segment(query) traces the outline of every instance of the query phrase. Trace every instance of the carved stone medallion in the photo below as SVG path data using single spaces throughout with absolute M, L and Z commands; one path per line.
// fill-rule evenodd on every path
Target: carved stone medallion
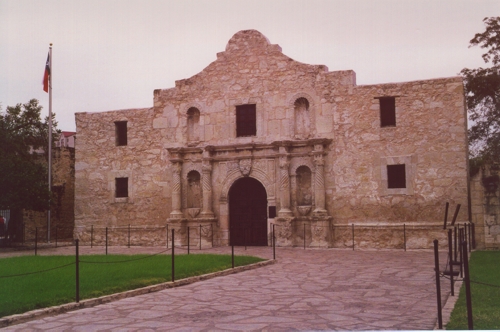
M 243 176 L 249 176 L 250 173 L 252 168 L 252 160 L 250 159 L 241 159 L 243 160 L 239 160 L 239 168 Z

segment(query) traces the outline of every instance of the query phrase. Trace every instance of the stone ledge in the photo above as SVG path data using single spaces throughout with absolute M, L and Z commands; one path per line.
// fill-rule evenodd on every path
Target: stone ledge
M 187 278 L 172 282 L 167 282 L 160 284 L 148 286 L 141 288 L 91 299 L 83 300 L 78 303 L 69 303 L 42 309 L 33 310 L 25 313 L 8 316 L 0 318 L 0 328 L 22 323 L 32 320 L 60 314 L 75 310 L 92 307 L 103 304 L 127 298 L 159 291 L 166 289 L 177 287 L 194 283 L 200 281 L 211 279 L 216 277 L 229 275 L 265 266 L 275 264 L 277 260 L 268 260 L 252 264 L 233 268 L 225 270 Z

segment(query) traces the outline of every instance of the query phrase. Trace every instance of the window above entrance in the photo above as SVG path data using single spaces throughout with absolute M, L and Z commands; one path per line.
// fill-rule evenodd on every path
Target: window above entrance
M 247 104 L 245 105 L 240 105 L 236 106 L 236 137 L 256 136 L 256 104 Z

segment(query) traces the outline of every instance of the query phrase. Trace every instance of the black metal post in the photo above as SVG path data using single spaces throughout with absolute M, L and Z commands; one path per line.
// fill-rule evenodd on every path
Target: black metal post
M 465 242 L 466 243 L 464 238 L 463 237 L 463 229 L 461 228 L 458 229 L 459 233 L 459 259 L 460 265 L 460 277 L 463 278 L 463 256 L 462 251 L 463 242 Z
M 128 226 L 128 248 L 130 248 L 130 233 L 131 229 L 130 228 L 130 223 Z
M 467 252 L 466 247 L 467 246 L 466 241 L 463 242 L 465 242 L 463 246 L 464 266 L 464 277 L 466 293 L 467 316 L 468 318 L 468 328 L 469 330 L 473 330 L 473 323 L 472 302 L 471 295 L 470 282 L 470 278 L 468 260 Z
M 452 221 L 451 226 L 454 226 L 456 220 L 461 206 L 461 204 L 457 204 L 456 208 Z
M 187 230 L 187 253 L 189 256 L 190 252 L 190 228 L 188 225 Z
M 202 227 L 200 223 L 199 228 L 199 247 L 200 251 L 202 248 L 202 244 L 201 246 L 202 240 Z
M 80 299 L 79 290 L 79 248 L 79 240 L 77 239 L 75 240 L 76 248 L 76 253 L 75 262 L 76 270 L 75 272 L 76 280 L 75 284 L 76 288 L 76 301 L 78 304 Z
M 404 225 L 404 251 L 406 251 L 406 227 L 404 223 L 403 227 Z
M 439 329 L 442 329 L 443 327 L 442 310 L 441 295 L 440 280 L 439 261 L 438 244 L 438 240 L 435 239 L 433 242 L 434 242 L 434 247 L 435 269 L 436 288 L 437 296 L 437 301 L 438 317 L 438 321 Z
M 471 231 L 472 235 L 471 234 L 472 238 L 472 249 L 475 249 L 476 248 L 475 231 L 475 223 L 472 223 L 472 227 Z
M 245 250 L 247 250 L 247 232 L 248 228 L 246 226 L 245 228 L 245 234 L 244 238 Z
M 453 251 L 452 234 L 452 230 L 450 229 L 448 230 L 448 234 L 449 258 L 449 268 L 450 276 L 451 292 L 451 296 L 454 296 L 454 289 L 453 270 Z
M 105 232 L 105 245 L 106 255 L 108 255 L 108 227 L 106 227 Z
M 35 256 L 37 256 L 37 245 L 38 231 L 38 227 L 36 227 L 35 230 Z
M 354 224 L 352 224 L 352 248 L 354 252 L 355 249 L 355 245 L 354 230 Z
M 457 259 L 458 250 L 457 245 L 458 244 L 457 237 L 457 227 L 454 227 L 453 229 L 454 253 L 454 259 L 453 259 L 456 263 Z
M 303 236 L 304 242 L 303 240 L 304 244 L 304 251 L 306 248 L 306 225 L 304 222 L 303 227 Z
M 172 246 L 171 263 L 171 272 L 172 282 L 176 281 L 175 280 L 175 250 L 174 233 L 175 231 L 176 230 L 172 229 Z
M 168 224 L 166 226 L 166 246 L 167 250 L 169 248 L 168 243 L 168 237 L 169 233 Z
M 445 211 L 444 221 L 444 225 L 443 229 L 445 230 L 447 226 L 447 220 L 448 214 L 449 202 L 446 202 Z
M 213 229 L 213 225 L 212 223 L 210 224 L 211 230 L 211 239 L 212 249 L 214 246 L 214 234 Z
M 234 244 L 231 246 L 232 250 L 231 258 L 232 262 L 232 267 L 234 270 Z
M 272 231 L 272 238 L 273 254 L 273 260 L 277 259 L 276 258 L 275 251 L 275 224 L 273 224 Z
M 91 249 L 93 246 L 93 225 L 91 225 Z

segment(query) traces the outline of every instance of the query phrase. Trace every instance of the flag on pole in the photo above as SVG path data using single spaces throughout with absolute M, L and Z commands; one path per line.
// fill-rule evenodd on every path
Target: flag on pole
M 50 52 L 49 52 L 46 63 L 44 75 L 43 80 L 43 90 L 46 92 L 50 91 L 49 90 L 49 85 L 50 67 Z

